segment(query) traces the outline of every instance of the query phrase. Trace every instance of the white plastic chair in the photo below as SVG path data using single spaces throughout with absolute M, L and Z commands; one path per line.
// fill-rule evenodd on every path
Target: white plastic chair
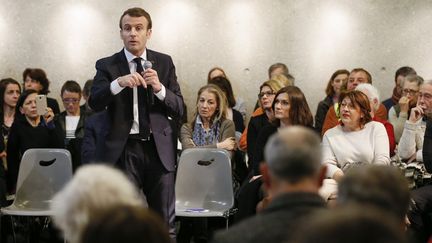
M 236 211 L 232 209 L 234 202 L 234 198 L 232 184 L 232 179 L 230 155 L 226 150 L 221 149 L 199 148 L 192 148 L 184 151 L 180 158 L 177 174 L 177 178 L 175 187 L 176 197 L 176 216 L 187 217 L 224 217 L 226 220 L 226 227 L 228 228 L 228 217 Z
M 19 169 L 15 198 L 11 206 L 1 209 L 2 215 L 19 216 L 51 216 L 50 203 L 55 194 L 62 189 L 65 184 L 72 178 L 72 162 L 70 152 L 64 149 L 28 149 L 24 154 L 21 161 Z M 13 228 L 14 226 L 13 217 L 12 219 Z

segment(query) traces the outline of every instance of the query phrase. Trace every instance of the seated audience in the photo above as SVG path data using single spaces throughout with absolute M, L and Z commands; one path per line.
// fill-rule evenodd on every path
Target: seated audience
M 402 67 L 401 67 L 396 71 L 394 80 L 395 84 L 395 88 L 394 86 L 393 91 L 392 97 L 388 98 L 381 103 L 386 107 L 387 111 L 388 111 L 395 105 L 397 105 L 402 95 L 402 81 L 406 76 L 411 75 L 417 75 L 416 71 L 413 68 L 406 66 Z
M 89 117 L 85 119 L 84 132 L 84 137 L 82 138 L 81 157 L 81 163 L 84 164 L 95 162 L 94 160 L 95 158 L 96 150 L 101 149 L 102 142 L 104 139 L 104 137 L 108 131 L 109 127 L 108 128 L 108 123 L 104 122 L 107 118 L 108 114 L 106 111 L 101 111 L 95 113 Z
M 59 137 L 62 138 L 65 144 L 65 148 L 71 152 L 72 158 L 73 170 L 75 171 L 81 164 L 81 152 L 82 140 L 84 136 L 84 124 L 86 117 L 85 112 L 81 112 L 80 106 L 81 94 L 81 88 L 79 84 L 75 81 L 70 80 L 65 82 L 61 89 L 61 96 L 65 109 L 66 110 L 59 114 L 55 116 L 55 124 L 57 132 Z
M 268 75 L 269 79 L 273 79 L 274 76 L 282 74 L 288 77 L 289 73 L 288 67 L 283 63 L 275 63 L 270 66 L 268 70 Z
M 244 122 L 242 114 L 234 108 L 236 104 L 236 99 L 235 101 L 234 95 L 231 84 L 229 80 L 223 77 L 217 77 L 212 79 L 207 83 L 210 84 L 217 85 L 224 94 L 227 100 L 227 119 L 231 120 L 234 122 L 235 126 L 235 130 L 239 132 L 243 132 L 244 128 Z
M 360 68 L 354 68 L 350 73 L 348 81 L 346 90 L 351 91 L 356 88 L 358 84 L 363 83 L 368 83 L 372 84 L 372 77 L 369 72 L 364 69 Z M 336 126 L 340 123 L 340 118 L 337 113 L 338 107 L 334 107 L 340 104 L 336 103 L 333 107 L 329 108 L 324 121 L 322 130 L 321 135 L 323 136 L 327 130 Z M 375 115 L 377 117 L 381 120 L 387 120 L 387 116 L 388 112 L 384 106 L 381 103 Z
M 80 243 L 83 233 L 87 226 L 97 216 L 106 213 L 113 213 L 113 207 L 130 206 L 144 206 L 142 199 L 137 190 L 125 175 L 118 170 L 104 165 L 87 165 L 79 168 L 73 178 L 54 198 L 51 205 L 53 212 L 53 220 L 55 225 L 62 231 L 66 241 L 72 243 Z
M 207 81 L 209 85 L 211 79 L 213 79 L 217 77 L 223 77 L 229 80 L 225 72 L 222 68 L 218 67 L 213 67 L 208 73 Z M 244 100 L 242 98 L 233 96 L 236 102 L 235 101 L 235 106 L 233 107 L 232 108 L 238 111 L 242 114 L 243 120 L 247 119 L 246 118 L 246 104 Z
M 401 231 L 397 222 L 391 216 L 373 208 L 369 208 L 359 207 L 355 205 L 351 205 L 340 209 L 328 211 L 324 211 L 314 214 L 311 218 L 300 223 L 301 229 L 295 233 L 295 239 L 289 242 L 304 243 L 367 243 L 408 243 L 407 239 Z
M 351 204 L 356 204 L 362 207 L 367 211 L 368 207 L 373 207 L 380 211 L 387 213 L 396 219 L 401 232 L 405 231 L 406 223 L 406 213 L 407 215 L 410 199 L 410 193 L 407 181 L 398 168 L 389 166 L 377 165 L 367 165 L 363 166 L 355 167 L 350 170 L 338 185 L 338 196 L 337 201 L 339 208 Z
M 213 242 L 233 242 L 237 243 L 246 242 L 271 242 L 275 243 L 282 242 L 286 242 L 287 237 L 294 233 L 294 229 L 300 220 L 315 211 L 324 208 L 325 204 L 322 198 L 317 193 L 321 185 L 325 175 L 325 168 L 320 164 L 321 157 L 320 138 L 313 130 L 299 126 L 293 126 L 281 129 L 278 133 L 272 136 L 265 148 L 265 162 L 261 166 L 262 177 L 269 196 L 265 202 L 264 209 L 255 216 L 241 222 L 233 226 L 226 231 L 222 231 L 215 236 Z
M 106 210 L 97 215 L 95 215 L 89 220 L 88 224 L 83 231 L 80 243 L 121 243 L 125 242 L 136 243 L 169 243 L 170 239 L 168 235 L 168 231 L 160 216 L 145 208 L 135 206 L 124 205 L 120 206 L 113 206 L 110 210 Z
M 389 122 L 393 125 L 395 133 L 395 139 L 398 144 L 403 131 L 405 123 L 409 117 L 410 112 L 412 108 L 416 106 L 417 102 L 419 88 L 424 81 L 423 78 L 417 75 L 409 75 L 403 79 L 401 83 L 402 87 L 402 96 L 399 100 L 397 104 L 390 108 L 388 118 L 389 116 Z
M 222 91 L 215 85 L 210 84 L 202 87 L 198 92 L 196 105 L 197 107 L 194 119 L 191 124 L 185 123 L 181 129 L 181 141 L 183 150 L 194 147 L 200 147 L 221 148 L 230 151 L 234 151 L 236 142 L 235 141 L 235 130 L 233 121 L 227 119 L 227 101 Z
M 327 113 L 330 107 L 334 107 L 332 106 L 339 101 L 339 96 L 341 92 L 341 88 L 346 85 L 347 79 L 348 81 L 349 71 L 344 69 L 341 69 L 334 72 L 329 80 L 325 91 L 326 95 L 325 99 L 319 102 L 316 113 L 315 118 L 315 129 L 320 133 L 321 133 L 324 120 Z
M 274 113 L 274 118 L 271 125 L 268 125 L 262 128 L 257 137 L 256 141 L 254 157 L 252 163 L 252 167 L 254 175 L 259 175 L 259 167 L 264 158 L 264 148 L 270 136 L 278 131 L 278 129 L 295 125 L 300 125 L 313 128 L 313 117 L 308 105 L 307 101 L 302 91 L 297 86 L 289 86 L 281 89 L 276 93 L 274 100 L 272 104 L 272 109 Z
M 21 88 L 19 84 L 16 80 L 9 78 L 0 80 L 0 112 L 1 126 L 0 149 L 0 207 L 7 206 L 6 196 L 7 192 L 6 181 L 6 172 L 7 168 L 6 157 L 6 149 L 8 138 L 9 132 L 15 117 L 15 108 L 19 97 L 21 93 Z
M 365 163 L 366 164 L 390 164 L 389 149 L 389 140 L 384 125 L 378 122 L 373 121 L 370 114 L 371 110 L 368 97 L 360 91 L 353 90 L 340 95 L 339 111 L 341 119 L 341 124 L 327 131 L 324 135 L 322 144 L 323 148 L 323 163 L 327 165 L 328 171 L 328 177 L 339 182 L 342 178 L 344 174 L 352 165 Z
M 35 90 L 40 94 L 46 95 L 50 92 L 49 89 L 49 85 L 50 83 L 44 70 L 36 68 L 32 69 L 28 68 L 24 70 L 23 74 L 23 78 L 24 84 L 23 86 L 24 90 L 31 89 Z M 60 113 L 60 111 L 58 103 L 55 99 L 48 97 L 47 98 L 47 106 L 52 109 L 55 115 L 59 113 Z
M 252 116 L 249 122 L 246 134 L 247 134 L 247 144 L 250 146 L 247 146 L 247 152 L 249 161 L 253 161 L 255 150 L 255 146 L 257 137 L 262 128 L 268 125 L 270 125 L 270 121 L 273 120 L 273 116 L 274 114 L 272 109 L 272 105 L 274 98 L 276 94 L 282 87 L 280 83 L 274 80 L 268 80 L 261 85 L 259 92 L 258 97 L 260 104 L 260 106 L 263 111 L 261 115 Z
M 395 152 L 396 145 L 394 131 L 392 124 L 386 120 L 380 120 L 375 114 L 377 111 L 380 105 L 379 98 L 379 93 L 377 89 L 373 86 L 371 84 L 363 83 L 357 86 L 355 90 L 361 91 L 362 92 L 368 97 L 370 105 L 371 110 L 370 114 L 372 118 L 373 121 L 375 121 L 379 122 L 383 124 L 386 130 L 388 136 L 389 142 L 389 146 L 390 156 L 394 156 Z
M 85 103 L 84 104 L 80 106 L 81 112 L 84 112 L 86 116 L 87 117 L 88 117 L 93 114 L 93 110 L 90 107 L 88 103 L 88 100 L 90 96 L 91 89 L 92 83 L 93 85 L 93 80 L 90 79 L 85 82 L 82 92 L 82 96 L 85 101 Z
M 423 145 L 424 136 L 426 127 L 426 123 L 424 119 L 429 116 L 432 110 L 432 80 L 428 80 L 421 85 L 416 106 L 411 109 L 409 118 L 405 123 L 401 138 L 400 139 L 398 149 L 398 153 L 401 159 L 409 162 L 414 161 L 423 161 L 422 151 Z
M 7 165 L 8 169 L 7 178 L 7 185 L 10 192 L 14 192 L 17 180 L 18 173 L 22 156 L 27 149 L 34 148 L 60 148 L 64 147 L 64 143 L 56 134 L 53 120 L 54 114 L 51 108 L 47 108 L 47 112 L 42 116 L 37 114 L 36 105 L 36 101 L 37 91 L 29 89 L 22 93 L 17 102 L 14 122 L 13 123 L 9 134 L 7 146 Z

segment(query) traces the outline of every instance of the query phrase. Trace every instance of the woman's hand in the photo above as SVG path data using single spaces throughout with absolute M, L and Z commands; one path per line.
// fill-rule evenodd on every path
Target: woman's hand
M 340 170 L 336 171 L 333 175 L 333 179 L 337 182 L 339 183 L 342 179 L 344 175 L 343 171 Z
M 217 148 L 220 148 L 225 149 L 231 151 L 231 150 L 235 150 L 236 148 L 236 142 L 234 137 L 230 137 L 228 138 L 223 141 L 219 143 L 217 143 Z
M 48 123 L 52 121 L 54 117 L 54 114 L 51 108 L 48 107 L 46 112 L 43 116 L 44 119 L 46 123 Z

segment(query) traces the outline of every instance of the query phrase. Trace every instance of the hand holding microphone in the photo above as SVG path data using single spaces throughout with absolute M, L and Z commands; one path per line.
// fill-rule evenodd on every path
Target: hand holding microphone
M 150 61 L 146 60 L 144 63 L 144 72 L 143 76 L 146 81 L 146 84 L 150 84 L 147 87 L 147 91 L 148 103 L 149 105 L 153 105 L 154 103 L 154 99 L 153 88 L 151 84 L 147 83 L 146 74 L 147 73 L 149 73 L 152 67 L 152 63 Z M 150 79 L 152 76 L 151 74 Z M 157 73 L 156 76 L 157 78 Z M 148 74 L 147 76 L 149 76 Z M 159 81 L 158 79 L 157 81 Z

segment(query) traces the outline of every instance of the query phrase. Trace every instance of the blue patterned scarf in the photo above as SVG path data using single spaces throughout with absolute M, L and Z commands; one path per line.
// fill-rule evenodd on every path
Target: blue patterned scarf
M 207 132 L 206 132 L 204 128 L 201 120 L 199 116 L 197 116 L 194 127 L 193 134 L 192 138 L 195 145 L 198 146 L 202 146 L 207 145 L 216 144 L 218 141 L 220 130 L 220 121 L 215 121 Z

